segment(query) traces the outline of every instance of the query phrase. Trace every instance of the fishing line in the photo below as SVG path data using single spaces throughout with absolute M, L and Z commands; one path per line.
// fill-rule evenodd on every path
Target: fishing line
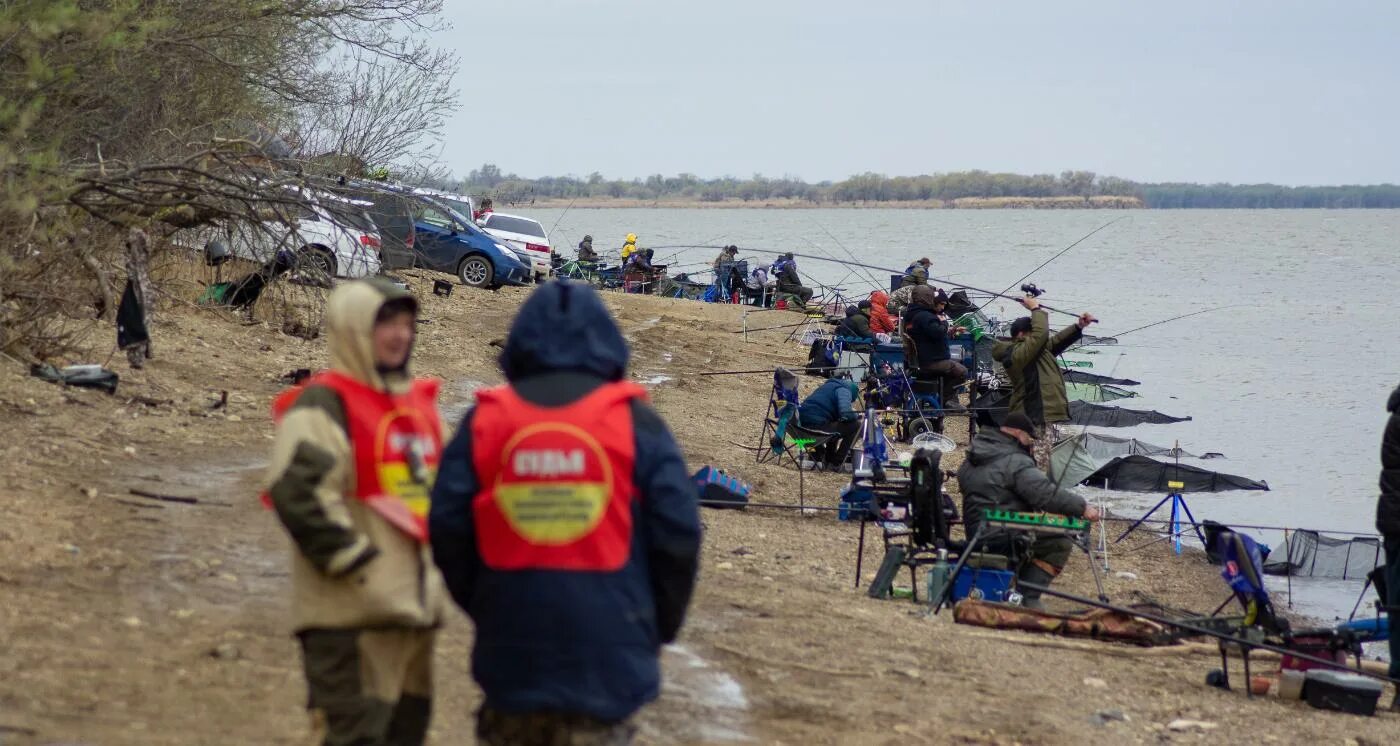
M 553 233 L 563 218 L 575 204 L 577 200 L 577 197 L 575 197 L 557 219 L 551 228 L 549 233 Z
M 1002 291 L 1003 294 L 1007 293 L 1028 278 L 1069 251 L 1070 250 L 1100 231 L 1116 223 L 1131 217 L 1132 216 L 1125 215 L 1111 221 L 1100 226 L 1069 245 L 1025 275 L 1011 283 L 1007 288 Z
M 1201 310 L 1159 321 L 1120 333 L 1113 334 L 1109 338 L 1116 339 L 1132 333 L 1175 321 L 1199 315 L 1229 308 L 1245 307 L 1249 304 L 1233 304 Z M 1083 347 L 1093 346 L 1107 343 L 1097 342 L 1090 342 L 1082 345 L 1078 345 L 1066 352 Z
M 858 261 L 857 257 L 828 230 L 821 224 L 815 220 L 811 221 L 820 229 L 847 254 L 853 263 Z M 883 287 L 884 283 L 867 272 L 867 276 L 876 287 Z

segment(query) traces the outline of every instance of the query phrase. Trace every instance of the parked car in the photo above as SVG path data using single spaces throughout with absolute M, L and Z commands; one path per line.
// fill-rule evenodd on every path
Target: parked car
M 328 283 L 331 277 L 359 278 L 380 273 L 381 234 L 377 226 L 366 210 L 369 204 L 329 193 L 301 191 L 299 195 L 303 201 L 290 207 L 289 222 L 271 220 L 254 223 L 224 222 L 206 228 L 180 232 L 171 238 L 174 242 L 198 249 L 215 240 L 222 242 L 233 256 L 262 264 L 269 263 L 281 250 L 289 250 L 296 259 L 295 272 L 308 275 L 317 283 Z
M 546 231 L 538 221 L 522 216 L 492 212 L 477 222 L 487 233 L 508 243 L 520 258 L 532 266 L 536 281 L 542 281 L 548 278 L 552 272 L 551 261 L 551 245 Z
M 473 224 L 470 219 L 439 199 L 412 189 L 367 182 L 357 182 L 346 186 L 346 192 L 356 199 L 372 203 L 368 210 L 383 234 L 382 256 L 385 267 L 418 267 L 455 274 L 465 285 L 493 288 L 503 285 L 525 285 L 532 279 L 532 269 L 520 261 L 509 245 L 495 239 Z

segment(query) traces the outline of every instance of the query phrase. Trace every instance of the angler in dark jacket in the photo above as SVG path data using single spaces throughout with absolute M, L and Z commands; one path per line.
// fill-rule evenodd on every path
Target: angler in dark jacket
M 1096 320 L 1090 314 L 1082 314 L 1075 324 L 1050 336 L 1048 313 L 1040 308 L 1036 298 L 1028 296 L 1020 301 L 1031 313 L 1031 317 L 1016 319 L 1011 328 L 1012 340 L 994 343 L 992 354 L 1005 368 L 1013 388 L 1008 411 L 1024 413 L 1041 431 L 1035 449 L 1035 459 L 1042 469 L 1048 469 L 1050 448 L 1054 445 L 1054 424 L 1070 420 L 1069 403 L 1062 371 L 1055 358 L 1081 339 L 1084 329 Z
M 581 262 L 590 263 L 597 262 L 600 258 L 593 246 L 593 239 L 591 235 L 585 235 L 582 241 L 578 244 L 577 251 L 577 261 Z
M 434 555 L 452 596 L 476 624 L 472 671 L 486 698 L 478 717 L 478 743 L 492 744 L 578 742 L 570 739 L 587 733 L 606 743 L 625 742 L 632 731 L 627 719 L 660 692 L 659 648 L 677 637 L 694 587 L 701 536 L 696 494 L 675 441 L 638 386 L 624 380 L 628 346 L 595 291 L 578 283 L 550 282 L 535 291 L 517 313 L 500 360 L 508 384 L 481 392 L 445 451 L 432 498 L 429 526 Z
M 1382 439 L 1381 455 L 1380 496 L 1378 501 L 1376 527 L 1384 539 L 1386 554 L 1385 574 L 1391 618 L 1400 617 L 1400 386 L 1390 394 L 1387 407 L 1390 414 Z M 1400 635 L 1392 634 L 1390 638 L 1390 664 L 1389 675 L 1393 678 L 1400 678 Z M 1400 692 L 1397 693 L 1391 709 L 1400 709 Z
M 836 328 L 836 335 L 842 337 L 864 339 L 872 339 L 873 335 L 870 326 L 870 318 L 867 311 L 863 310 L 857 306 L 847 306 L 846 311 L 846 316 Z
M 930 286 L 920 285 L 913 288 L 911 295 L 912 303 L 902 322 L 901 329 L 906 351 L 906 359 L 912 361 L 911 374 L 917 380 L 940 383 L 940 399 L 944 409 L 961 409 L 956 390 L 967 378 L 968 370 L 961 362 L 951 359 L 949 338 L 965 331 L 962 327 L 950 327 L 941 313 L 947 301 L 947 296 Z
M 804 400 L 799 407 L 798 420 L 803 427 L 838 434 L 823 449 L 822 458 L 824 467 L 829 470 L 838 470 L 848 457 L 861 423 L 859 413 L 854 410 L 854 401 L 858 391 L 858 385 L 848 378 L 833 378 L 826 381 Z
M 776 282 L 776 289 L 780 296 L 784 295 L 789 296 L 789 302 L 796 301 L 804 308 L 813 296 L 813 290 L 803 285 L 797 271 L 794 254 L 788 252 L 777 262 L 773 266 Z
M 1073 492 L 1058 485 L 1036 466 L 1028 451 L 1036 435 L 1035 426 L 1022 413 L 1011 413 L 998 430 L 982 430 L 973 439 L 964 462 L 957 474 L 963 499 L 963 511 L 966 532 L 969 537 L 977 533 L 987 510 L 994 508 L 1015 511 L 1040 511 L 1097 520 L 1099 511 Z M 1063 536 L 1042 536 L 1032 534 L 1033 539 L 1027 560 L 1017 573 L 1020 580 L 1046 586 L 1058 576 L 1066 564 L 1073 549 L 1072 540 Z M 1013 535 L 1002 532 L 983 542 L 990 552 L 1006 552 L 1013 540 Z M 1039 608 L 1039 593 L 1023 588 L 1026 606 Z

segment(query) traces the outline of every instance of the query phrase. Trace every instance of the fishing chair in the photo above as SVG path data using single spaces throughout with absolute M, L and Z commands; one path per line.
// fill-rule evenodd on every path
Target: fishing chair
M 1262 642 L 1315 655 L 1355 654 L 1359 667 L 1361 650 L 1356 635 L 1349 630 L 1328 629 L 1293 631 L 1287 621 L 1276 614 L 1264 584 L 1262 554 L 1256 542 L 1249 536 L 1225 529 L 1217 535 L 1216 550 L 1223 563 L 1222 577 L 1231 588 L 1230 596 L 1209 617 L 1186 620 L 1191 624 L 1229 636 L 1219 639 L 1222 675 L 1219 681 L 1220 688 L 1229 689 L 1228 653 L 1232 649 L 1237 650 L 1242 658 L 1246 682 L 1251 678 L 1251 652 Z M 1242 611 L 1240 615 L 1223 617 L 1218 615 L 1232 602 L 1239 602 Z M 1309 647 L 1323 648 L 1315 652 Z
M 811 462 L 816 462 L 816 453 L 836 438 L 839 434 L 803 427 L 800 422 L 798 376 L 785 368 L 777 367 L 774 374 L 774 382 L 766 412 L 761 444 L 757 450 L 756 461 L 760 463 L 775 461 L 781 464 L 785 456 L 799 472 L 799 505 L 805 508 L 805 473 L 802 456 Z
M 957 518 L 956 511 L 948 512 L 949 504 L 943 492 L 944 474 L 941 468 L 941 452 L 933 449 L 919 449 L 909 463 L 907 477 L 887 479 L 878 474 L 873 475 L 867 486 L 871 493 L 871 504 L 862 515 L 855 583 L 858 588 L 860 582 L 867 523 L 874 522 L 880 527 L 884 553 L 880 567 L 868 590 L 871 598 L 885 598 L 891 594 L 893 583 L 901 567 L 909 568 L 914 601 L 918 601 L 917 569 L 921 565 L 929 565 L 937 561 L 938 550 L 944 550 L 949 563 L 957 562 L 966 549 L 966 542 L 951 539 L 951 527 Z

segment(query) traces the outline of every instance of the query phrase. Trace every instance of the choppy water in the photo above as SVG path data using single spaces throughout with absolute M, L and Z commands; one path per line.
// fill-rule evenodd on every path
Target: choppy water
M 1239 306 L 1128 335 L 1097 357 L 1094 371 L 1140 380 L 1142 397 L 1119 404 L 1195 417 L 1192 422 L 1109 431 L 1163 445 L 1178 441 L 1185 450 L 1226 453 L 1214 468 L 1268 481 L 1272 491 L 1187 496 L 1197 519 L 1363 532 L 1373 530 L 1384 400 L 1400 379 L 1400 211 L 1131 211 L 705 210 L 570 210 L 559 221 L 552 243 L 567 253 L 588 232 L 599 249 L 620 246 L 625 233 L 636 232 L 642 246 L 734 243 L 746 249 L 775 249 L 848 258 L 841 244 L 868 263 L 899 269 L 921 255 L 933 258 L 935 276 L 998 291 L 1075 240 L 1111 219 L 1130 216 L 1092 237 L 1032 277 L 1051 305 L 1092 312 L 1103 320 L 1092 333 L 1112 334 L 1199 309 L 1225 305 Z M 1360 584 L 1309 582 L 1295 589 L 1295 605 L 1317 616 L 1349 611 Z M 872 286 L 869 279 L 835 263 L 798 260 L 803 276 L 855 290 Z M 676 265 L 713 260 L 716 249 L 658 249 L 658 258 Z M 1143 511 L 1161 496 L 1118 496 L 1119 512 Z M 562 210 L 523 211 L 552 226 Z M 1019 306 L 997 303 L 988 310 L 1015 317 Z M 1282 548 L 1280 533 L 1256 532 L 1263 541 Z

